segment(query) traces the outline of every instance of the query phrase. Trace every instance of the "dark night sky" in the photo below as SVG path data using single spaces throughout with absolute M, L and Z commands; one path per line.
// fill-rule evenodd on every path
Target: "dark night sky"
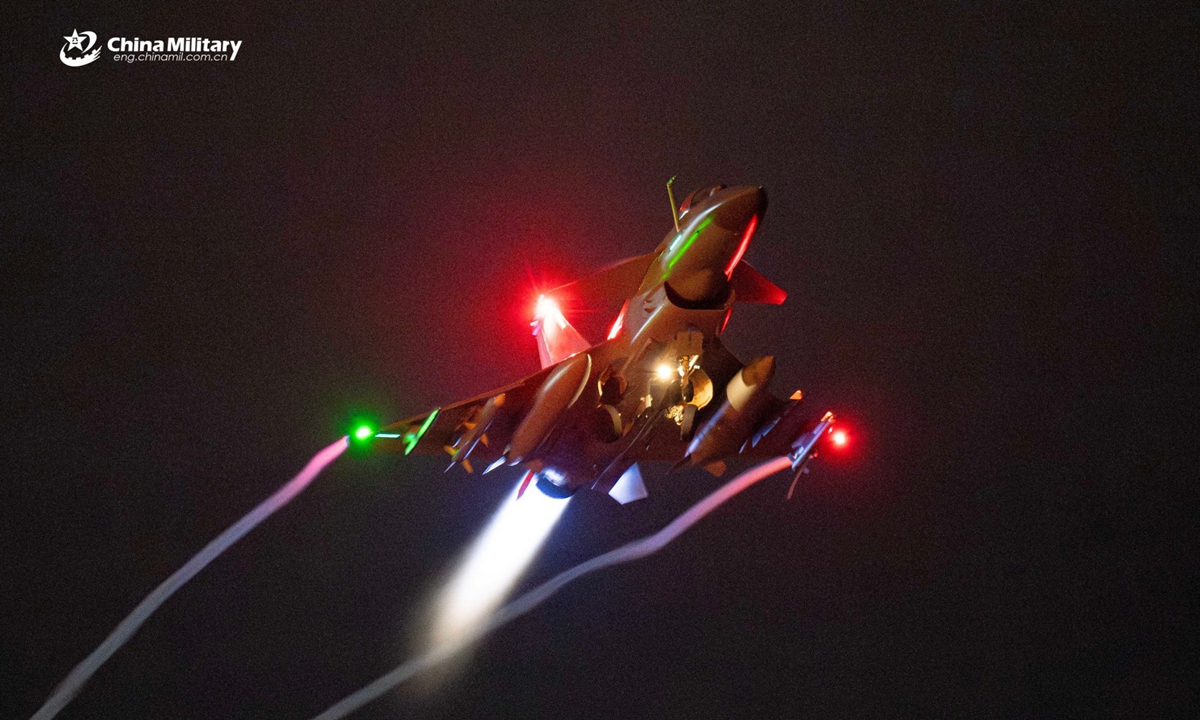
M 486 642 L 448 688 L 399 690 L 355 717 L 1167 716 L 1196 710 L 1195 534 L 1192 505 L 1197 293 L 1186 277 L 1197 265 L 1200 14 L 1194 5 L 1084 3 L 1071 7 L 975 3 L 904 10 L 846 2 L 758 6 L 556 3 L 463 8 L 396 3 L 177 7 L 42 5 L 5 11 L 0 379 L 0 559 L 0 718 L 24 718 L 149 590 L 333 439 L 357 409 L 391 420 L 510 381 L 537 368 L 525 261 L 547 286 L 656 245 L 671 223 L 662 183 L 674 173 L 683 192 L 711 182 L 764 184 L 772 204 L 747 259 L 792 294 L 781 308 L 739 308 L 726 339 L 739 356 L 778 355 L 777 392 L 803 387 L 815 413 L 834 408 L 856 431 L 854 452 L 816 464 L 797 501 L 784 504 L 784 477 L 753 488 L 658 556 L 584 580 Z M 304 718 L 406 658 L 419 604 L 515 479 L 440 474 L 441 460 L 345 459 L 170 601 L 62 714 L 63 718 Z M 532 573 L 533 580 L 656 529 L 719 482 L 700 471 L 651 482 L 651 500 L 622 508 L 597 495 L 574 500 Z M 74 28 L 109 36 L 243 39 L 236 62 L 61 65 L 57 49 Z

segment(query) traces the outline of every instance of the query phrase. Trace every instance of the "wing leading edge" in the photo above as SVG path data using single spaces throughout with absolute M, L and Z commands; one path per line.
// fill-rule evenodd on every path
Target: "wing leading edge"
M 371 446 L 379 450 L 408 454 L 434 454 L 445 452 L 451 456 L 452 464 L 461 463 L 469 471 L 481 461 L 488 466 L 502 457 L 518 421 L 553 368 L 550 366 L 517 382 L 477 396 L 392 423 L 375 433 Z

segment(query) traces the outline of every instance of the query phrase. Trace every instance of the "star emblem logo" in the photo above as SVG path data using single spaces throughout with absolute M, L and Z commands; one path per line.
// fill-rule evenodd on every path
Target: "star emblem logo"
M 76 49 L 82 52 L 83 50 L 83 42 L 87 37 L 79 35 L 77 30 L 73 30 L 72 36 L 64 36 L 64 39 L 68 41 L 68 49 Z
M 63 36 L 66 42 L 60 51 L 60 59 L 66 66 L 77 67 L 91 63 L 97 59 L 102 49 L 97 46 L 97 34 L 91 31 L 86 31 L 81 34 L 76 28 L 70 36 Z M 72 51 L 72 56 L 67 55 L 68 50 Z M 79 57 L 75 52 L 83 54 Z

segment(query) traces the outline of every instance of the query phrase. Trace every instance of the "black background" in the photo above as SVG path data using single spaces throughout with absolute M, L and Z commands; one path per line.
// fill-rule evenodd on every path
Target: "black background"
M 746 258 L 791 294 L 783 307 L 739 307 L 726 338 L 739 356 L 778 355 L 777 393 L 803 388 L 814 413 L 835 409 L 855 435 L 850 451 L 818 462 L 791 504 L 782 477 L 750 490 L 658 556 L 584 580 L 489 640 L 441 686 L 418 682 L 370 706 L 357 717 L 1165 716 L 1196 709 L 1195 523 L 1192 519 L 1196 313 L 1197 107 L 1200 14 L 1194 4 L 954 4 L 916 7 L 840 2 L 777 5 L 556 3 L 461 6 L 355 2 L 304 6 L 51 5 L 5 10 L 2 235 L 0 717 L 24 718 L 151 588 L 337 436 L 357 411 L 391 420 L 513 380 L 538 367 L 527 325 L 536 283 L 546 288 L 657 244 L 671 223 L 663 183 L 676 173 L 681 193 L 712 182 L 764 184 L 772 204 Z M 440 473 L 443 460 L 345 459 L 167 603 L 61 715 L 65 718 L 289 718 L 310 716 L 409 656 L 424 599 L 516 478 Z M 622 509 L 599 495 L 573 500 L 528 582 L 655 529 L 720 482 L 699 471 L 651 482 L 651 499 Z M 133 38 L 201 37 L 244 40 L 234 63 L 99 62 L 68 69 L 56 52 L 72 29 Z M 590 335 L 612 318 L 578 318 Z

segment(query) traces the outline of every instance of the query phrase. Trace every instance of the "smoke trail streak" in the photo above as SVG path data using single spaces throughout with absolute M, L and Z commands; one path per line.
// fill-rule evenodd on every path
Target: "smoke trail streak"
M 260 523 L 303 491 L 320 472 L 344 452 L 348 445 L 348 438 L 344 437 L 317 453 L 295 477 L 213 540 L 150 593 L 112 632 L 97 648 L 71 671 L 32 718 L 32 720 L 50 720 L 69 703 L 105 661 L 131 638 L 145 621 L 175 592 L 211 562 Z
M 568 569 L 498 610 L 490 619 L 472 632 L 404 663 L 328 708 L 312 720 L 339 720 L 419 673 L 449 659 L 478 640 L 537 607 L 569 583 L 594 571 L 645 557 L 659 550 L 722 504 L 750 486 L 775 473 L 791 467 L 791 459 L 779 457 L 744 472 L 690 508 L 658 532 L 627 544 Z

